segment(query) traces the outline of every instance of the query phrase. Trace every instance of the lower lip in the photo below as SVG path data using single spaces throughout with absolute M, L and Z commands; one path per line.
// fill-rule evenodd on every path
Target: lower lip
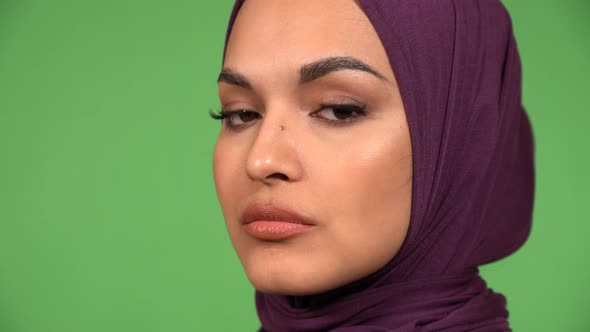
M 244 225 L 247 233 L 256 238 L 261 240 L 276 241 L 286 239 L 313 229 L 313 225 L 309 225 L 289 222 L 273 221 L 259 220 Z

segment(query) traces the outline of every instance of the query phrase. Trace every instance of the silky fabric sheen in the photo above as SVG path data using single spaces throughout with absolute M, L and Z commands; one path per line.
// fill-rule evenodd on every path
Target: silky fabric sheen
M 410 130 L 413 155 L 413 177 L 411 219 L 407 235 L 398 253 L 384 266 L 370 275 L 347 285 L 320 294 L 305 296 L 272 295 L 256 291 L 256 307 L 262 326 L 259 331 L 336 331 L 340 332 L 395 331 L 510 331 L 505 297 L 491 290 L 478 273 L 478 266 L 501 259 L 517 250 L 526 240 L 530 232 L 534 192 L 534 170 L 533 137 L 528 118 L 521 103 L 521 65 L 509 14 L 498 0 L 359 0 L 360 4 L 376 31 L 386 51 L 400 90 Z M 231 15 L 226 38 L 226 46 L 232 27 L 243 1 L 237 1 Z

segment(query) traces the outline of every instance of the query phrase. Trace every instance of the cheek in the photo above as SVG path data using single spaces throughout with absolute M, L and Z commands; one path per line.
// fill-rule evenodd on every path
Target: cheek
M 329 160 L 329 162 L 318 163 L 317 172 L 319 184 L 317 194 L 324 196 L 328 192 L 326 199 L 342 206 L 354 207 L 359 205 L 346 205 L 345 202 L 357 201 L 378 202 L 395 196 L 406 191 L 406 184 L 411 181 L 412 167 L 411 149 L 409 139 L 404 134 L 403 129 L 397 129 L 401 132 L 389 130 L 373 130 L 353 135 L 362 138 L 343 144 L 346 148 L 335 149 L 327 148 L 326 150 L 339 151 L 335 153 L 327 151 L 319 152 L 323 160 Z
M 376 269 L 380 264 L 384 264 L 395 255 L 405 237 L 409 223 L 411 206 L 411 187 L 412 167 L 411 148 L 409 140 L 409 133 L 405 132 L 405 128 L 386 129 L 356 134 L 355 137 L 365 138 L 348 144 L 347 149 L 333 158 L 321 171 L 323 181 L 318 187 L 324 188 L 316 193 L 326 205 L 326 211 L 330 211 L 331 237 L 341 253 L 349 258 L 356 259 L 359 264 L 364 261 L 375 266 L 368 266 L 369 269 Z
M 213 157 L 213 171 L 215 186 L 221 205 L 223 205 L 223 199 L 226 186 L 225 180 L 227 180 L 226 173 L 227 175 L 227 167 L 223 167 L 228 165 L 226 160 L 227 155 L 223 153 L 223 146 L 218 139 L 215 147 Z
M 228 233 L 235 248 L 241 247 L 238 234 L 239 232 L 237 220 L 239 218 L 235 213 L 240 202 L 240 197 L 244 196 L 243 191 L 247 189 L 244 183 L 244 176 L 240 171 L 240 154 L 238 150 L 220 137 L 216 143 L 213 155 L 213 172 L 216 192 L 221 208 Z
M 238 192 L 244 186 L 236 186 L 241 177 L 239 172 L 240 160 L 240 153 L 230 146 L 221 138 L 219 138 L 215 146 L 213 157 L 213 171 L 215 186 L 220 204 L 225 216 L 235 206 Z

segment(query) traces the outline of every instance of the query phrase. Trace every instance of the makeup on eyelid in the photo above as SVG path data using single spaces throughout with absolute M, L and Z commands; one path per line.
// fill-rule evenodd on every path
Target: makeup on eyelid
M 336 71 L 324 77 L 299 85 L 297 90 L 292 90 L 280 98 L 293 98 L 293 108 L 298 108 L 323 124 L 334 127 L 352 125 L 368 114 L 366 103 L 359 100 L 371 100 L 371 104 L 379 104 L 383 98 L 378 90 L 371 82 L 375 77 L 359 72 Z M 262 91 L 257 91 L 260 87 L 236 87 L 234 83 L 225 78 L 220 83 L 220 98 L 223 108 L 212 118 L 222 120 L 228 129 L 244 129 L 265 116 L 264 102 L 261 95 Z M 247 81 L 247 77 L 241 74 L 242 80 Z M 239 75 L 233 71 L 230 75 Z
M 364 104 L 356 105 L 358 104 L 345 103 L 341 104 L 337 103 L 327 103 L 325 104 L 321 104 L 319 108 L 311 113 L 310 116 L 316 118 L 329 124 L 339 126 L 351 124 L 355 122 L 360 118 L 367 115 Z M 217 114 L 210 112 L 210 116 L 214 119 L 221 120 L 228 125 L 229 128 L 235 129 L 243 127 L 248 123 L 256 119 L 262 118 L 261 114 L 254 111 L 243 109 L 232 111 L 222 110 Z M 317 115 L 327 110 L 331 110 L 333 115 L 332 119 L 326 116 L 322 117 Z M 235 120 L 243 122 L 241 124 L 236 124 Z M 345 117 L 341 117 L 344 113 Z M 249 117 L 250 121 L 247 120 Z

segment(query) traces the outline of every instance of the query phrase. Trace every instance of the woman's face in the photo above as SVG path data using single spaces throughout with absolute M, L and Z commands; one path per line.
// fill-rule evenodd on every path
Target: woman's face
M 222 110 L 226 112 L 241 111 L 225 118 L 215 147 L 214 158 L 214 179 L 229 235 L 249 279 L 255 288 L 263 292 L 293 295 L 308 295 L 332 289 L 361 278 L 385 265 L 397 252 L 405 237 L 410 219 L 412 176 L 411 142 L 404 109 L 395 78 L 384 49 L 373 27 L 358 4 L 352 0 L 307 1 L 247 0 L 241 9 L 232 31 L 219 81 L 219 94 Z M 276 208 L 296 212 L 311 226 L 293 224 L 291 215 L 281 222 Z

